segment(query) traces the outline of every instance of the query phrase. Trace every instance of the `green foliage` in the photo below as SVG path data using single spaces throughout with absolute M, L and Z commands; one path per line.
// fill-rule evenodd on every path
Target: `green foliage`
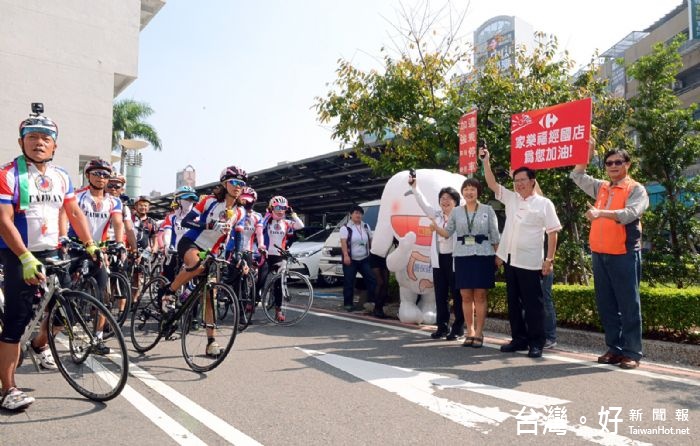
M 447 46 L 428 49 L 424 27 L 404 33 L 409 48 L 394 58 L 382 48 L 383 72 L 359 70 L 347 61 L 340 59 L 336 79 L 325 97 L 317 97 L 315 105 L 320 122 L 333 124 L 333 137 L 342 144 L 364 149 L 363 135 L 379 136 L 381 149 L 374 148 L 378 153 L 359 152 L 359 156 L 379 174 L 386 175 L 412 167 L 435 168 L 457 171 L 458 118 L 468 110 L 478 108 L 478 138 L 486 141 L 491 153 L 491 163 L 500 182 L 509 188 L 510 142 L 510 118 L 512 114 L 588 97 L 593 98 L 596 152 L 586 172 L 597 178 L 605 178 L 601 155 L 613 147 L 626 148 L 642 165 L 630 174 L 642 182 L 658 181 L 666 190 L 665 201 L 644 218 L 645 238 L 651 242 L 650 267 L 645 269 L 646 278 L 663 277 L 681 287 L 698 282 L 700 275 L 700 259 L 695 246 L 700 244 L 700 225 L 696 216 L 700 210 L 700 181 L 686 179 L 682 171 L 700 157 L 700 123 L 692 119 L 694 106 L 683 110 L 671 87 L 681 65 L 678 50 L 681 38 L 666 46 L 658 43 L 650 55 L 641 58 L 626 71 L 639 82 L 639 94 L 629 103 L 608 93 L 606 82 L 597 79 L 597 67 L 593 62 L 574 80 L 569 73 L 574 65 L 566 53 L 560 58 L 557 39 L 537 32 L 535 49 L 517 49 L 516 62 L 504 71 L 493 57 L 478 73 L 464 67 L 471 54 L 453 46 L 455 33 L 442 40 Z M 589 255 L 585 251 L 590 224 L 585 218 L 586 204 L 593 201 L 569 180 L 570 167 L 538 171 L 538 181 L 543 193 L 555 203 L 563 228 L 559 234 L 557 280 L 586 285 L 591 274 Z M 629 135 L 631 128 L 638 133 L 640 146 L 636 149 Z M 455 76 L 456 69 L 463 69 L 469 75 Z
M 154 113 L 149 104 L 128 99 L 124 99 L 113 103 L 113 117 L 112 144 L 113 150 L 121 150 L 118 141 L 121 139 L 129 139 L 138 138 L 143 139 L 149 142 L 155 150 L 162 150 L 162 143 L 154 127 L 144 121 L 148 117 Z
M 696 287 L 682 290 L 671 288 L 642 286 L 640 291 L 643 331 L 646 335 L 653 332 L 669 332 L 683 335 L 687 338 L 692 338 L 700 325 L 700 289 Z M 564 285 L 556 284 L 553 288 L 554 303 L 557 316 L 557 324 L 585 328 L 593 328 L 602 331 L 596 307 L 594 290 L 592 286 L 572 285 Z M 499 282 L 494 289 L 489 291 L 488 300 L 489 315 L 494 317 L 507 318 L 507 301 L 505 284 Z
M 664 189 L 664 199 L 660 204 L 646 214 L 644 220 L 646 237 L 651 247 L 645 258 L 649 265 L 645 272 L 645 278 L 653 283 L 659 278 L 673 282 L 680 288 L 700 280 L 700 258 L 695 247 L 700 239 L 698 215 L 700 211 L 700 182 L 698 178 L 688 179 L 683 172 L 700 157 L 700 122 L 694 120 L 693 116 L 697 103 L 685 109 L 671 87 L 682 65 L 682 59 L 677 50 L 685 39 L 682 35 L 667 45 L 660 43 L 654 45 L 652 53 L 641 58 L 628 69 L 628 74 L 638 82 L 638 94 L 629 101 L 632 108 L 630 123 L 639 136 L 640 180 L 647 182 L 658 182 Z

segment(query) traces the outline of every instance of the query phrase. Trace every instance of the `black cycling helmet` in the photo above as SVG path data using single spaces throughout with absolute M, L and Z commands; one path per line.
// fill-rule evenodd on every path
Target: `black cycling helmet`
M 88 175 L 91 171 L 98 170 L 103 170 L 108 172 L 111 174 L 113 170 L 111 164 L 107 161 L 103 160 L 99 158 L 95 158 L 87 162 L 84 168 L 85 175 Z
M 150 204 L 152 204 L 151 200 L 147 196 L 141 195 L 135 200 L 135 204 L 137 204 L 140 202 L 144 202 L 144 201 Z

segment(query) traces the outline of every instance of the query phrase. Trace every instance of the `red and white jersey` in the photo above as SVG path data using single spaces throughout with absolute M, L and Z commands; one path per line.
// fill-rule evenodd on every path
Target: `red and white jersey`
M 21 236 L 26 248 L 33 252 L 56 249 L 58 244 L 58 225 L 59 213 L 65 202 L 75 199 L 74 190 L 68 174 L 65 170 L 48 162 L 45 173 L 41 174 L 31 162 L 27 162 L 27 172 L 29 204 L 27 210 L 20 210 L 20 183 L 17 162 L 14 160 L 0 167 L 0 204 L 8 204 L 14 206 L 14 223 Z M 7 244 L 0 237 L 0 248 L 8 248 Z
M 304 226 L 303 222 L 297 217 L 292 219 L 286 219 L 275 220 L 268 214 L 263 221 L 265 244 L 269 255 L 280 255 L 279 250 L 274 246 L 276 245 L 286 250 L 286 244 L 288 236 L 293 234 L 294 230 L 302 229 Z
M 229 217 L 227 213 L 226 205 L 225 201 L 219 201 L 213 196 L 206 196 L 197 203 L 190 212 L 195 214 L 204 229 L 189 229 L 183 236 L 191 240 L 202 250 L 212 250 L 227 240 L 227 234 L 223 234 L 219 231 L 214 229 L 215 222 L 228 222 L 231 226 L 232 230 L 242 230 L 242 222 L 246 214 L 244 208 L 240 206 L 235 206 L 227 212 L 233 214 Z
M 86 217 L 93 240 L 101 242 L 108 240 L 108 230 L 112 216 L 115 214 L 122 214 L 122 204 L 121 200 L 108 194 L 99 199 L 90 194 L 89 186 L 76 192 L 76 197 L 80 208 Z M 69 233 L 72 237 L 76 235 L 72 227 Z
M 243 251 L 257 252 L 257 244 L 254 244 L 256 232 L 258 228 L 262 228 L 262 215 L 259 213 L 251 210 L 246 216 L 243 222 L 242 240 L 241 244 Z M 258 243 L 264 243 L 261 239 Z
M 130 208 L 122 203 L 122 213 L 124 222 L 132 218 Z M 107 241 L 115 241 L 114 227 L 110 222 L 107 232 Z M 124 231 L 124 240 L 121 240 L 121 242 L 126 242 L 126 234 Z M 118 197 L 117 199 L 121 201 Z

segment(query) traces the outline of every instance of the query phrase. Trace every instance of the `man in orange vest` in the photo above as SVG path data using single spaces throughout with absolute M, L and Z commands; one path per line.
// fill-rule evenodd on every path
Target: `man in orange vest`
M 604 154 L 605 169 L 610 181 L 597 180 L 585 173 L 587 164 L 576 165 L 569 177 L 585 192 L 596 200 L 586 213 L 586 217 L 591 223 L 589 242 L 591 250 L 597 308 L 605 334 L 608 351 L 597 359 L 603 364 L 619 364 L 620 369 L 636 369 L 642 356 L 642 331 L 639 286 L 641 274 L 641 216 L 650 203 L 644 186 L 627 176 L 631 163 L 629 153 L 623 149 L 612 149 Z M 592 141 L 589 156 L 589 162 L 595 147 Z

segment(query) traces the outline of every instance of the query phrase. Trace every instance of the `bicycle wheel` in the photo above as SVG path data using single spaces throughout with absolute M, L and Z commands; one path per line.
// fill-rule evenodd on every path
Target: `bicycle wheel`
M 93 401 L 106 401 L 117 397 L 124 387 L 128 376 L 128 357 L 125 343 L 116 321 L 106 308 L 95 298 L 79 291 L 65 291 L 56 301 L 49 313 L 49 345 L 60 373 L 77 392 Z M 109 326 L 115 335 L 100 342 L 96 335 L 98 316 L 105 319 L 105 326 Z
M 239 303 L 234 291 L 227 285 L 220 283 L 209 283 L 199 295 L 192 301 L 188 302 L 188 306 L 181 320 L 181 342 L 183 357 L 190 368 L 197 372 L 205 372 L 214 369 L 225 359 L 232 347 L 237 334 L 239 319 Z M 214 337 L 218 346 L 214 351 L 214 346 L 208 345 L 208 336 Z
M 127 319 L 131 305 L 131 286 L 128 280 L 124 274 L 116 272 L 110 272 L 109 277 L 109 282 L 108 295 L 105 299 L 105 305 L 117 321 L 118 325 L 121 327 Z
M 162 312 L 157 295 L 159 289 L 169 283 L 163 276 L 155 278 L 151 281 L 145 284 L 138 301 L 132 304 L 134 309 L 131 314 L 130 333 L 131 340 L 134 347 L 138 352 L 143 353 L 153 348 L 158 342 L 162 336 L 161 329 Z
M 286 273 L 286 280 L 283 280 L 284 275 L 279 273 L 273 276 L 271 280 L 267 282 L 263 291 L 262 299 L 264 312 L 268 320 L 276 324 L 287 326 L 293 325 L 299 322 L 305 317 L 309 310 L 313 301 L 313 288 L 307 277 L 297 272 L 291 271 Z M 279 297 L 277 303 L 275 294 Z
M 240 278 L 238 290 L 239 291 L 238 296 L 240 307 L 240 316 L 239 331 L 243 331 L 251 324 L 256 305 L 256 294 L 255 279 L 252 274 L 248 274 Z

